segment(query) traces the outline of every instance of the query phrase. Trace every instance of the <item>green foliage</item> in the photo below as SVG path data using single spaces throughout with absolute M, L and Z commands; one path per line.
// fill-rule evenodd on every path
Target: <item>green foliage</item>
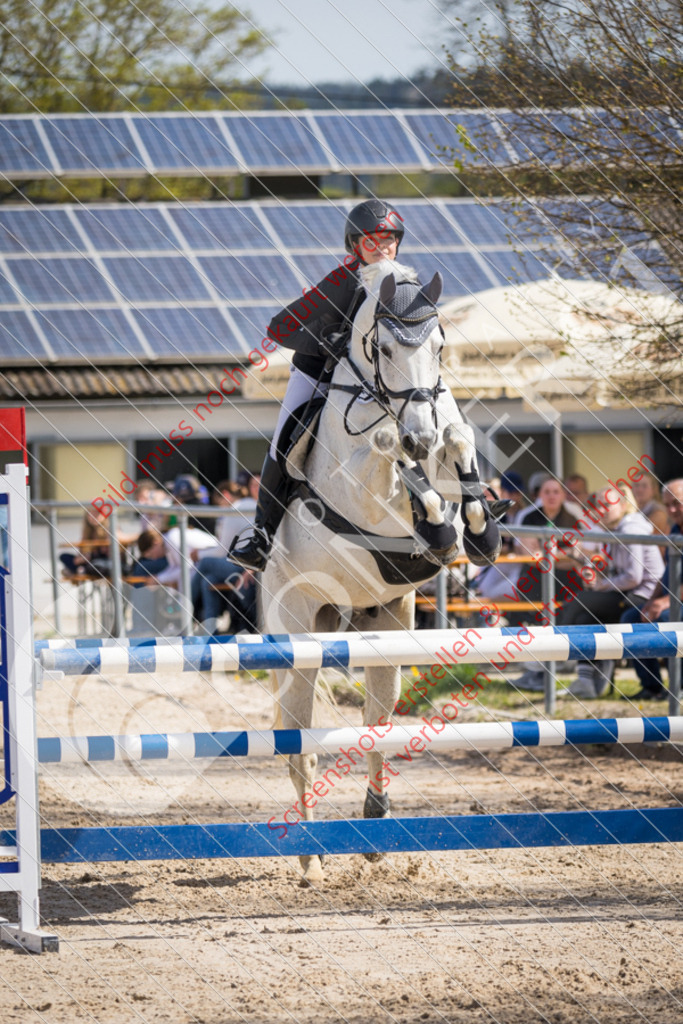
M 148 110 L 193 109 L 248 106 L 252 101 L 235 80 L 241 68 L 240 61 L 264 50 L 268 44 L 263 32 L 252 24 L 249 15 L 228 4 L 216 6 L 200 2 L 179 3 L 174 0 L 149 0 L 142 6 L 128 0 L 29 0 L 0 0 L 0 112 L 102 112 L 143 108 Z M 217 84 L 219 91 L 209 92 Z
M 467 25 L 474 2 L 441 1 L 459 28 L 450 61 L 452 88 L 449 100 L 453 107 L 504 108 L 509 112 L 498 128 L 518 159 L 506 165 L 480 160 L 475 175 L 463 168 L 462 150 L 476 149 L 485 156 L 491 143 L 490 131 L 473 130 L 468 137 L 454 125 L 452 165 L 475 197 L 510 196 L 523 223 L 525 244 L 545 236 L 549 222 L 565 236 L 569 260 L 556 268 L 562 277 L 602 277 L 608 283 L 651 289 L 655 283 L 683 302 L 683 215 L 680 202 L 683 174 L 681 83 L 683 79 L 683 7 L 678 0 L 663 0 L 653 5 L 631 0 L 499 0 L 493 18 Z M 667 311 L 661 322 L 631 323 L 632 347 L 623 357 L 618 399 L 635 397 L 655 406 L 680 390 L 683 380 L 680 358 L 683 318 Z M 519 143 L 533 139 L 528 156 L 521 161 Z M 561 119 L 546 113 L 562 109 Z M 577 196 L 590 196 L 586 202 L 576 202 Z M 546 202 L 551 197 L 569 202 Z

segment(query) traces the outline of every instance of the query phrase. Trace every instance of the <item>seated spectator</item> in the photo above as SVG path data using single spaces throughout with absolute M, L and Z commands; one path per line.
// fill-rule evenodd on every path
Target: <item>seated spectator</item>
M 665 535 L 669 534 L 669 517 L 665 506 L 661 503 L 658 485 L 650 475 L 644 475 L 641 480 L 632 482 L 632 489 L 633 497 L 641 514 L 652 523 L 654 533 Z
M 208 494 L 206 495 L 207 501 L 203 501 L 202 488 L 198 478 L 189 474 L 178 475 L 174 482 L 172 490 L 172 503 L 176 506 L 180 505 L 197 506 L 208 502 Z M 193 514 L 188 516 L 188 526 L 204 531 L 212 533 L 215 526 L 213 518 L 197 516 Z M 179 518 L 171 513 L 168 520 L 168 527 L 176 526 Z
M 667 551 L 665 555 L 665 569 L 650 598 L 640 609 L 630 609 L 622 615 L 621 621 L 629 623 L 640 622 L 668 622 L 670 601 L 669 576 L 669 556 Z M 650 659 L 634 659 L 634 667 L 642 689 L 631 700 L 660 700 L 667 696 L 667 692 L 663 684 L 658 658 Z M 680 534 L 683 530 L 683 478 L 670 481 L 665 486 L 662 493 L 663 504 L 674 525 L 670 531 L 672 535 Z
M 524 481 L 521 475 L 514 471 L 509 471 L 501 475 L 500 482 L 500 489 L 501 497 L 513 502 L 513 505 L 506 514 L 507 518 L 503 520 L 510 523 L 515 522 L 521 513 L 529 507 L 524 492 Z
M 565 504 L 565 492 L 561 484 L 550 476 L 546 476 L 539 489 L 537 500 L 538 504 L 521 513 L 518 522 L 519 526 L 554 527 L 568 532 L 577 523 L 577 514 Z M 567 594 L 580 592 L 582 584 L 580 577 L 575 578 L 575 564 L 571 559 L 576 544 L 560 539 L 556 545 L 557 553 L 564 556 L 553 560 L 557 595 L 564 590 Z M 522 676 L 515 684 L 520 688 L 541 691 L 543 687 L 543 669 L 536 663 L 528 663 Z M 525 575 L 530 585 L 523 590 L 526 600 L 536 603 L 542 599 L 542 587 L 539 573 L 525 569 L 520 578 Z M 516 539 L 515 547 L 518 552 L 535 556 L 543 553 L 543 540 L 537 537 L 525 537 Z M 574 574 L 569 588 L 570 573 Z
M 205 554 L 197 564 L 197 572 L 193 580 L 192 594 L 196 617 L 201 621 L 204 631 L 210 634 L 215 633 L 218 618 L 226 607 L 231 613 L 231 632 L 255 632 L 257 588 L 254 574 L 238 566 L 226 556 L 234 537 L 249 526 L 253 525 L 259 484 L 259 476 L 251 476 L 248 480 L 247 496 L 230 503 L 231 490 L 223 490 L 224 501 L 237 513 L 221 517 L 217 525 L 218 548 L 213 552 Z M 216 590 L 216 586 L 228 583 L 234 588 L 230 591 Z
M 540 470 L 531 474 L 528 481 L 528 491 L 529 499 L 532 505 L 538 506 L 539 502 L 539 495 L 540 489 L 545 481 L 552 478 L 550 473 L 546 470 Z
M 171 499 L 169 494 L 149 479 L 138 481 L 136 490 L 131 497 L 132 502 L 142 505 L 149 506 L 150 510 L 139 513 L 140 528 L 142 531 L 153 530 L 161 531 L 164 527 L 167 515 L 161 510 L 171 504 Z M 151 511 L 156 509 L 160 511 Z
M 624 545 L 617 542 L 599 545 L 596 541 L 591 544 L 590 539 L 577 545 L 576 555 L 583 557 L 587 565 L 592 566 L 594 578 L 586 583 L 582 593 L 573 603 L 565 606 L 561 618 L 562 625 L 617 622 L 627 610 L 637 612 L 651 597 L 663 572 L 664 565 L 658 547 L 645 545 Z M 597 493 L 597 500 L 604 511 L 600 528 L 618 535 L 653 533 L 652 526 L 641 513 L 630 511 L 627 500 L 623 497 L 610 504 L 606 495 L 614 489 L 608 486 Z M 615 663 L 611 660 L 582 661 L 578 662 L 578 676 L 568 691 L 575 696 L 584 699 L 596 698 L 604 695 L 610 685 Z
M 574 503 L 578 505 L 581 509 L 585 509 L 590 496 L 588 489 L 588 483 L 585 477 L 579 474 L 573 474 L 565 479 L 563 486 L 565 491 L 565 502 Z
M 130 576 L 144 576 L 155 577 L 169 567 L 168 559 L 166 553 L 164 536 L 158 531 L 151 528 L 142 532 L 137 541 L 137 545 L 140 557 L 133 564 L 130 571 Z M 133 584 L 137 587 L 144 586 L 144 582 Z M 154 582 L 159 582 L 155 578 Z
M 168 561 L 168 567 L 156 575 L 156 581 L 163 584 L 173 584 L 178 585 L 181 581 L 182 574 L 181 570 L 182 560 L 180 547 L 181 541 L 181 532 L 179 526 L 173 526 L 164 536 L 164 553 Z M 196 572 L 195 563 L 199 561 L 201 551 L 216 547 L 216 539 L 213 535 L 195 527 L 186 528 L 186 540 L 191 576 Z
M 79 553 L 65 553 L 60 555 L 66 577 L 85 575 L 109 577 L 112 570 L 112 563 L 110 547 L 110 534 L 106 524 L 108 516 L 90 507 L 84 514 L 81 539 L 78 543 Z M 136 538 L 117 530 L 117 536 L 121 550 L 121 565 L 125 568 L 126 556 L 124 545 L 132 542 Z
M 524 493 L 524 481 L 520 474 L 514 471 L 510 471 L 501 475 L 500 482 L 500 495 L 502 499 L 513 501 L 512 505 L 498 521 L 502 524 L 510 526 L 517 522 L 520 515 L 527 509 L 528 505 Z M 502 552 L 507 554 L 514 551 L 514 538 L 505 536 L 502 539 Z

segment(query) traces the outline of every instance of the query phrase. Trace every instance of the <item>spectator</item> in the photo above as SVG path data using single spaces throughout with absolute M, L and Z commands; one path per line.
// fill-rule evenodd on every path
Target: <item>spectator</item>
M 171 504 L 171 498 L 164 490 L 156 485 L 151 479 L 138 481 L 136 490 L 130 499 L 139 504 L 148 506 L 152 509 L 159 509 L 159 511 L 144 511 L 139 514 L 140 529 L 144 531 L 153 530 L 161 531 L 165 523 L 166 515 L 161 509 Z
M 193 475 L 185 474 L 177 477 L 173 485 L 172 493 L 173 503 L 179 505 L 197 506 L 208 502 L 208 493 L 207 502 L 203 501 L 199 480 Z M 213 532 L 214 524 L 214 519 L 188 515 L 188 526 L 202 531 Z M 177 517 L 171 517 L 168 524 L 174 526 L 178 523 Z
M 232 508 L 237 514 L 227 515 L 219 520 L 217 527 L 218 549 L 214 552 L 206 553 L 197 564 L 197 575 L 193 579 L 192 597 L 196 616 L 202 622 L 203 630 L 211 635 L 215 632 L 218 619 L 226 606 L 231 613 L 231 632 L 255 631 L 257 590 L 254 575 L 250 570 L 244 570 L 226 556 L 234 537 L 254 522 L 260 478 L 256 475 L 247 477 L 247 496 L 232 502 Z M 231 584 L 233 589 L 229 591 L 216 590 L 216 585 Z M 230 505 L 231 491 L 223 490 L 224 501 Z
M 547 475 L 540 487 L 538 495 L 538 506 L 533 506 L 520 515 L 519 526 L 554 527 L 567 531 L 574 527 L 578 516 L 566 506 L 564 489 L 560 483 Z M 558 594 L 564 587 L 569 593 L 576 593 L 576 589 L 581 583 L 580 579 L 572 579 L 573 587 L 568 587 L 569 573 L 573 571 L 575 564 L 571 559 L 576 545 L 560 539 L 556 546 L 558 552 L 564 556 L 553 562 Z M 518 687 L 539 691 L 543 689 L 543 670 L 535 663 L 528 663 L 523 674 L 516 683 Z M 544 542 L 538 537 L 517 538 L 516 548 L 519 552 L 531 555 L 540 555 Z M 541 583 L 538 574 L 530 574 L 526 577 L 531 585 L 524 592 L 527 600 L 534 602 L 540 601 L 542 596 Z
M 156 578 L 159 583 L 166 584 L 179 584 L 181 580 L 181 572 L 182 558 L 180 549 L 181 533 L 179 526 L 173 526 L 164 536 L 164 553 L 168 560 L 168 567 L 159 573 Z M 204 530 L 189 525 L 186 530 L 186 538 L 188 555 L 191 560 L 190 567 L 191 577 L 195 571 L 195 564 L 199 559 L 199 552 L 205 549 L 215 548 L 217 538 Z
M 669 533 L 669 519 L 666 509 L 659 499 L 660 498 L 658 485 L 650 475 L 644 475 L 641 480 L 632 482 L 632 489 L 633 497 L 641 514 L 652 523 L 654 533 L 665 535 Z
M 139 557 L 133 564 L 131 571 L 131 576 L 144 576 L 155 577 L 169 567 L 168 559 L 166 553 L 164 536 L 157 530 L 149 529 L 142 532 L 137 541 Z M 137 587 L 146 585 L 141 582 L 133 585 Z M 159 582 L 155 578 L 154 582 Z
M 214 506 L 221 506 L 230 505 L 234 502 L 246 496 L 246 488 L 235 482 L 228 480 L 223 480 L 214 489 L 211 495 L 211 504 Z
M 522 476 L 513 470 L 501 475 L 499 489 L 501 499 L 513 502 L 512 506 L 498 519 L 501 524 L 509 526 L 515 523 L 522 512 L 528 507 L 524 494 L 524 484 Z M 502 554 L 511 554 L 514 550 L 514 538 L 507 536 L 502 536 Z
M 637 612 L 652 595 L 662 574 L 664 566 L 658 547 L 643 545 L 622 545 L 617 542 L 601 545 L 588 541 L 577 546 L 577 552 L 590 566 L 592 553 L 595 578 L 587 584 L 579 599 L 564 608 L 561 623 L 572 625 L 616 622 L 627 609 Z M 624 496 L 610 504 L 606 495 L 614 489 L 607 487 L 597 493 L 597 497 L 604 509 L 601 528 L 619 535 L 653 533 L 652 526 L 640 512 L 631 512 Z M 568 690 L 576 697 L 590 699 L 603 696 L 610 684 L 615 664 L 613 660 L 587 661 L 579 661 L 577 678 Z M 596 571 L 598 563 L 602 571 Z
M 553 479 L 547 470 L 533 472 L 529 478 L 528 485 L 528 491 L 530 500 L 533 505 L 537 506 L 539 502 L 539 494 L 542 484 L 548 480 Z
M 501 521 L 509 524 L 515 522 L 517 518 L 528 506 L 524 492 L 524 482 L 522 476 L 518 473 L 514 471 L 510 471 L 501 475 L 500 482 L 500 493 L 502 498 L 512 501 L 513 505 L 505 515 Z
M 572 474 L 564 480 L 565 502 L 573 502 L 579 505 L 582 510 L 585 510 L 590 496 L 588 489 L 588 484 L 586 478 L 579 474 Z
M 629 609 L 622 617 L 621 621 L 629 623 L 640 622 L 668 622 L 670 601 L 669 578 L 669 554 L 668 549 L 665 556 L 665 570 L 650 599 L 639 609 Z M 663 684 L 658 658 L 650 659 L 634 659 L 634 667 L 642 689 L 631 700 L 663 700 L 667 693 Z M 683 532 L 683 478 L 670 481 L 665 486 L 662 493 L 663 504 L 674 525 L 671 531 L 672 536 Z
M 67 578 L 76 575 L 96 575 L 107 577 L 111 574 L 112 566 L 110 547 L 110 534 L 106 524 L 108 517 L 100 511 L 90 508 L 85 511 L 78 555 L 72 552 L 59 555 L 64 567 L 64 574 Z M 122 565 L 125 566 L 126 553 L 123 546 L 135 540 L 135 535 L 128 535 L 119 530 L 117 536 L 121 549 Z

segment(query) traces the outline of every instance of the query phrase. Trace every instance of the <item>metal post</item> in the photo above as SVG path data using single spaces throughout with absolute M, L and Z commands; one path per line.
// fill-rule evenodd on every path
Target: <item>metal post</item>
M 49 546 L 51 570 L 55 629 L 60 636 L 62 632 L 61 617 L 61 611 L 59 601 L 61 590 L 60 582 L 58 576 L 58 568 L 57 545 L 56 536 L 58 524 L 57 519 L 58 515 L 57 510 L 53 508 L 49 510 L 48 520 L 49 534 Z
M 681 622 L 682 551 L 678 549 L 669 549 L 668 556 L 670 603 L 670 622 Z M 669 714 L 675 716 L 680 715 L 681 679 L 681 658 L 669 658 L 668 663 L 669 685 Z
M 556 709 L 556 661 L 544 662 L 542 669 L 543 673 L 546 714 L 553 714 Z M 541 573 L 541 595 L 550 623 L 554 623 L 556 615 L 555 608 L 555 579 L 554 566 L 547 572 Z
M 556 478 L 561 481 L 564 476 L 563 447 L 563 434 L 561 424 L 561 414 L 558 413 L 552 423 L 551 434 L 552 456 L 553 471 Z
M 193 628 L 190 575 L 190 566 L 187 539 L 188 513 L 185 509 L 179 508 L 180 549 L 181 569 L 180 590 L 182 609 L 182 635 L 187 636 L 192 634 Z
M 112 565 L 112 574 L 111 585 L 113 594 L 114 610 L 114 619 L 112 629 L 112 636 L 120 637 L 125 635 L 125 627 L 121 554 L 118 539 L 118 521 L 117 510 L 114 506 L 110 515 L 108 525 L 110 537 L 110 553 Z
M 447 569 L 442 569 L 438 574 L 435 581 L 436 587 L 435 591 L 436 599 L 436 608 L 434 620 L 434 629 L 449 629 L 449 624 L 447 606 Z

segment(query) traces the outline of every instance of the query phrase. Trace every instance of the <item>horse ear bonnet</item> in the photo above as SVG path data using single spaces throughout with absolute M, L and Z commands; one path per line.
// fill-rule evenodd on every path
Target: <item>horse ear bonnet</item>
M 427 287 L 411 282 L 395 282 L 393 274 L 383 279 L 380 288 L 376 317 L 384 322 L 402 345 L 419 346 L 434 329 L 437 312 L 432 295 L 437 298 L 440 294 L 441 277 L 437 274 Z M 393 290 L 389 282 L 393 282 Z

